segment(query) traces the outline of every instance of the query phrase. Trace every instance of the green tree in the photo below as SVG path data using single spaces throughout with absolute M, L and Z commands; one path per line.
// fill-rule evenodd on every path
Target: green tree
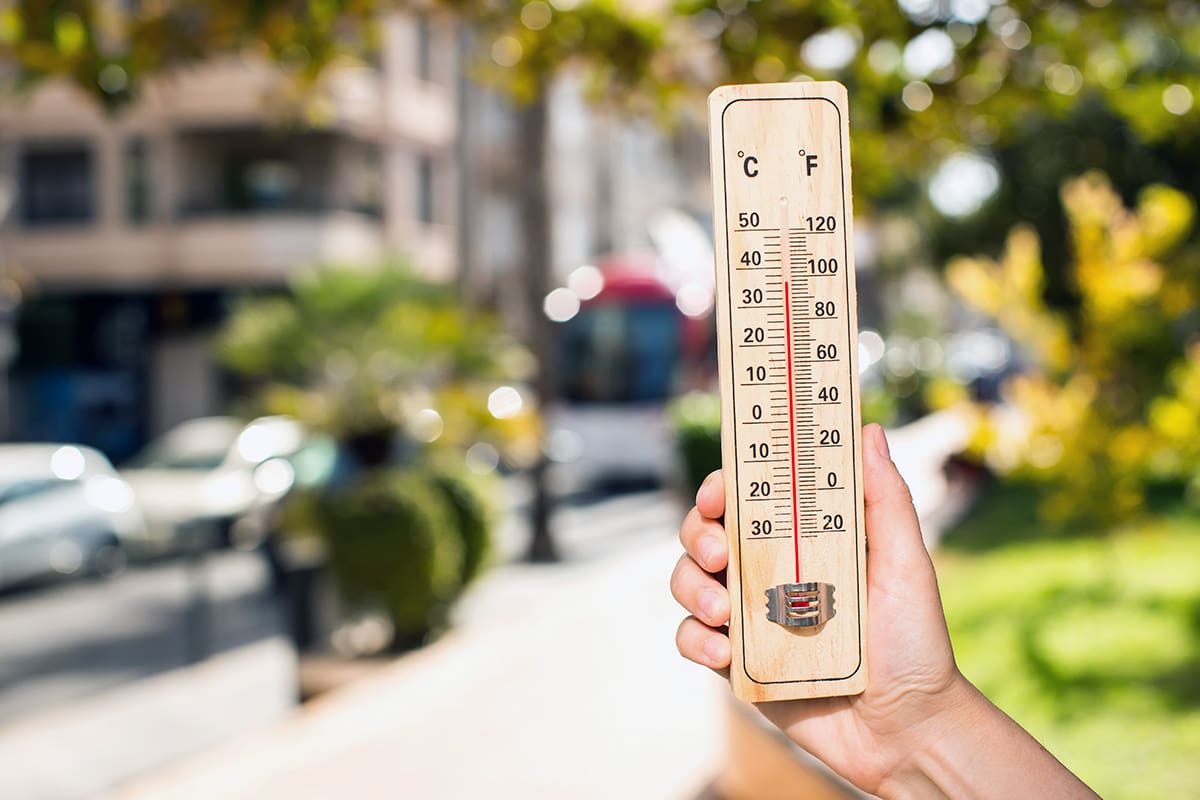
M 366 469 L 388 464 L 395 442 L 407 443 L 402 449 L 429 447 L 460 452 L 478 441 L 489 441 L 518 463 L 527 462 L 536 448 L 537 419 L 529 405 L 518 400 L 498 417 L 488 411 L 488 397 L 500 385 L 519 382 L 529 373 L 530 356 L 486 317 L 464 312 L 450 287 L 421 280 L 399 265 L 387 264 L 373 268 L 325 267 L 300 273 L 292 282 L 289 294 L 246 298 L 237 305 L 217 341 L 221 357 L 231 369 L 254 380 L 257 411 L 290 415 L 340 440 Z

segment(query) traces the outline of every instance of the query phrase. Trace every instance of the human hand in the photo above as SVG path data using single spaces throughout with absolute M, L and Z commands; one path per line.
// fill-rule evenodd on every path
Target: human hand
M 929 737 L 944 735 L 951 711 L 962 707 L 974 693 L 955 665 L 931 560 L 925 548 L 909 490 L 891 460 L 884 432 L 877 424 L 864 427 L 863 462 L 866 536 L 868 544 L 867 575 L 869 685 L 862 695 L 757 704 L 760 711 L 792 739 L 861 789 L 875 793 Z M 677 629 L 677 645 L 682 656 L 722 672 L 730 666 L 730 645 L 725 626 L 730 618 L 730 598 L 723 581 L 729 549 L 721 519 L 725 510 L 725 489 L 721 471 L 711 474 L 697 493 L 697 501 L 682 525 L 680 537 L 685 550 L 671 578 L 672 593 L 690 614 Z

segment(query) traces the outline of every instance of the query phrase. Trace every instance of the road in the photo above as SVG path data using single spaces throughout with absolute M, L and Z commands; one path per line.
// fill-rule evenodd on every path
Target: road
M 264 559 L 253 553 L 222 551 L 207 554 L 201 562 L 180 560 L 136 567 L 110 580 L 76 580 L 0 594 L 0 725 L 27 712 L 66 705 L 73 700 L 193 662 L 207 653 L 217 653 L 282 632 L 281 617 L 269 594 L 269 574 Z
M 208 653 L 220 652 L 284 632 L 282 613 L 270 596 L 268 568 L 259 554 L 232 551 L 208 552 L 201 566 L 183 559 L 136 567 L 113 579 L 63 581 L 35 588 L 0 593 L 0 725 L 26 713 L 67 706 L 72 701 L 191 663 Z M 571 564 L 605 558 L 627 548 L 645 546 L 647 533 L 676 528 L 682 512 L 668 492 L 654 491 L 622 495 L 579 498 L 561 505 L 552 520 L 564 560 Z M 507 484 L 509 510 L 499 531 L 497 551 L 501 561 L 518 561 L 528 545 L 528 527 L 520 511 L 528 488 L 515 481 Z

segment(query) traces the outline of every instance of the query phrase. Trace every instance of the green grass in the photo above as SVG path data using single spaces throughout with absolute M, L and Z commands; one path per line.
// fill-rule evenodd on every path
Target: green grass
M 1200 797 L 1200 516 L 1181 507 L 1160 510 L 1146 520 L 1100 535 L 1068 537 L 1035 521 L 1033 496 L 1020 488 L 995 487 L 961 526 L 948 534 L 936 558 L 943 599 L 960 668 L 973 682 L 1107 799 Z

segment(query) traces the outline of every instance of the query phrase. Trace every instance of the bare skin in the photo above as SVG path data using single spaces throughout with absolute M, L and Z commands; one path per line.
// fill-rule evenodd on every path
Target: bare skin
M 757 704 L 759 711 L 798 744 L 860 789 L 886 798 L 935 797 L 1010 799 L 1016 797 L 1093 798 L 1097 796 L 1024 730 L 990 702 L 959 671 L 954 660 L 932 563 L 924 545 L 909 490 L 892 462 L 881 427 L 865 426 L 863 454 L 867 564 L 869 687 L 859 696 Z M 725 494 L 721 471 L 708 476 L 679 532 L 685 550 L 670 580 L 673 596 L 691 614 L 678 626 L 677 647 L 684 657 L 718 671 L 728 670 L 731 657 L 727 629 L 731 602 L 723 581 L 729 555 L 724 528 Z

